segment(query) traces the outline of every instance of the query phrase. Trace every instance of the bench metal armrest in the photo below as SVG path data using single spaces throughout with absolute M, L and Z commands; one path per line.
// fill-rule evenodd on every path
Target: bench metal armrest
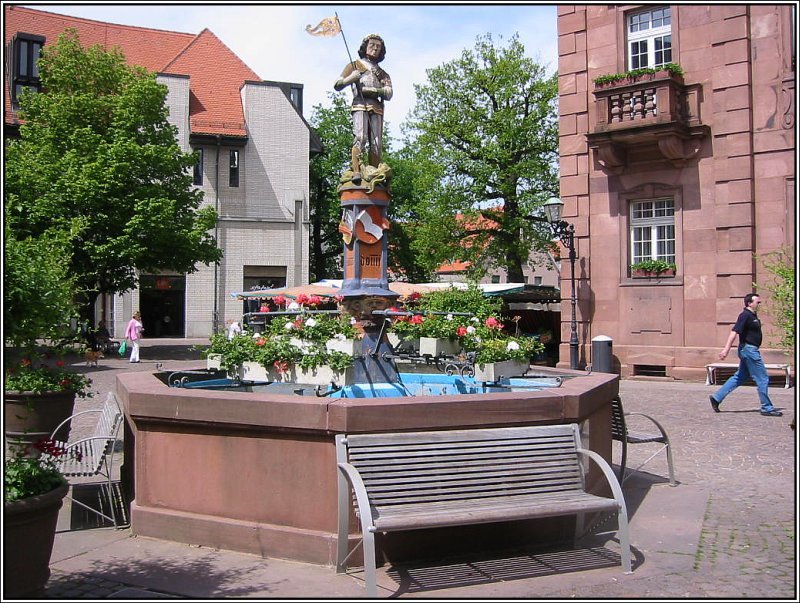
M 355 492 L 358 509 L 363 531 L 374 531 L 374 525 L 367 492 L 362 479 L 357 469 L 349 463 L 338 463 L 337 468 L 344 476 Z
M 628 413 L 625 413 L 625 417 L 634 416 L 640 416 L 645 418 L 651 421 L 656 427 L 660 432 L 665 441 L 665 442 L 669 443 L 669 439 L 665 430 L 661 424 L 656 419 L 649 415 L 639 412 L 632 412 Z
M 594 461 L 602 471 L 612 490 L 612 494 L 619 505 L 622 513 L 627 517 L 627 513 L 625 501 L 623 493 L 618 481 L 611 468 L 604 458 L 594 451 L 582 448 L 577 448 L 576 451 L 586 456 Z
M 65 425 L 71 422 L 72 419 L 79 416 L 92 413 L 101 413 L 105 410 L 102 408 L 97 409 L 91 409 L 78 412 L 73 414 L 69 417 L 60 423 L 53 431 L 49 439 L 56 439 L 55 436 L 58 431 Z

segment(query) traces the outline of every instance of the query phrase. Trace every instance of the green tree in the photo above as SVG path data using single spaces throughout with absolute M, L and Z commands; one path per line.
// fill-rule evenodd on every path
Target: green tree
M 197 262 L 208 264 L 218 261 L 223 255 L 210 231 L 218 219 L 213 207 L 201 207 L 203 193 L 192 188 L 191 171 L 195 155 L 182 152 L 176 141 L 176 129 L 167 122 L 166 87 L 156 82 L 155 75 L 128 65 L 118 48 L 107 52 L 98 45 L 84 50 L 74 30 L 67 30 L 53 45 L 45 48 L 38 63 L 43 92 L 22 94 L 20 101 L 20 138 L 8 144 L 5 169 L 5 202 L 8 208 L 7 219 L 18 241 L 59 231 L 69 236 L 69 251 L 63 255 L 79 289 L 87 294 L 91 304 L 100 292 L 122 292 L 137 286 L 137 271 L 168 269 L 189 273 L 195 271 Z
M 779 344 L 787 354 L 793 353 L 795 346 L 796 304 L 795 273 L 793 254 L 787 249 L 782 249 L 778 251 L 763 255 L 760 259 L 763 266 L 771 276 L 770 281 L 762 287 L 770 293 L 770 299 L 765 311 L 773 318 L 780 339 Z
M 343 249 L 342 237 L 338 230 L 341 212 L 338 190 L 340 177 L 351 161 L 352 133 L 349 104 L 343 94 L 329 93 L 330 107 L 315 105 L 309 121 L 321 140 L 323 148 L 322 153 L 313 157 L 310 162 L 309 185 L 311 230 L 310 235 L 310 277 L 312 282 L 327 278 L 342 278 L 341 260 Z
M 419 193 L 430 200 L 421 207 L 414 246 L 430 263 L 457 259 L 470 260 L 475 277 L 495 266 L 505 267 L 510 281 L 522 281 L 522 267 L 533 249 L 545 249 L 550 238 L 547 226 L 527 220 L 549 197 L 558 196 L 557 161 L 558 151 L 557 76 L 547 76 L 543 66 L 526 56 L 524 48 L 515 35 L 505 47 L 495 45 L 490 35 L 477 38 L 475 50 L 465 50 L 459 58 L 427 71 L 427 83 L 416 86 L 417 103 L 404 130 L 407 138 L 416 137 L 416 153 L 445 177 Z

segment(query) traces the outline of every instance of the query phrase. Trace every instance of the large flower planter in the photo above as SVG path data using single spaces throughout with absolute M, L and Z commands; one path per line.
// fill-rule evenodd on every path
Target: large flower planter
M 222 354 L 208 354 L 206 360 L 207 370 L 220 370 L 221 366 Z
M 340 340 L 338 339 L 331 339 L 326 342 L 326 348 L 327 352 L 341 352 L 351 356 L 357 356 L 361 354 L 361 340 L 349 339 Z
M 389 343 L 393 349 L 399 352 L 412 353 L 419 353 L 419 338 L 403 338 L 395 332 L 389 332 L 386 336 Z
M 4 396 L 4 420 L 6 441 L 9 446 L 26 446 L 41 439 L 47 439 L 58 425 L 69 418 L 73 413 L 76 392 L 70 391 L 58 391 L 38 393 L 28 392 L 5 391 Z M 70 425 L 68 423 L 59 433 L 59 440 L 68 441 Z
M 509 377 L 522 376 L 529 368 L 529 364 L 514 360 L 503 361 L 483 364 L 475 364 L 475 381 L 497 382 L 501 377 Z
M 252 361 L 245 361 L 239 368 L 238 374 L 241 380 L 250 381 L 263 382 L 282 381 L 281 373 L 273 369 L 268 369 L 256 362 Z
M 44 494 L 9 503 L 4 503 L 4 544 L 3 599 L 32 598 L 42 598 L 50 573 L 49 564 L 53 546 L 59 511 L 69 488 L 66 482 L 56 489 Z
M 239 375 L 242 380 L 261 382 L 275 382 L 320 385 L 327 385 L 333 381 L 339 386 L 353 381 L 354 373 L 352 367 L 342 371 L 337 371 L 327 366 L 321 366 L 311 369 L 306 369 L 295 364 L 290 364 L 288 370 L 282 373 L 272 368 L 267 368 L 255 362 L 247 361 L 240 366 Z
M 460 350 L 460 345 L 458 341 L 448 339 L 438 338 L 420 337 L 419 352 L 422 356 L 429 355 L 433 357 L 446 356 L 452 356 L 457 354 Z

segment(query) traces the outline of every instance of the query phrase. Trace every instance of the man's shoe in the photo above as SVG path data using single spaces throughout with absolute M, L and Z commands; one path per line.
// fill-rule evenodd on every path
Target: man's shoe
M 780 410 L 773 409 L 769 411 L 761 411 L 761 415 L 766 416 L 779 417 L 783 416 L 783 414 Z
M 718 401 L 714 399 L 714 397 L 710 395 L 709 398 L 712 407 L 714 411 L 715 412 L 719 413 L 720 411 L 719 407 L 719 403 Z

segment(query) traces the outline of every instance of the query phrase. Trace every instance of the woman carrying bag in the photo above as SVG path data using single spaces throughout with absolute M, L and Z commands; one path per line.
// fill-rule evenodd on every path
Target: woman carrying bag
M 130 363 L 136 363 L 140 362 L 139 355 L 139 343 L 142 337 L 143 327 L 140 313 L 137 311 L 133 313 L 132 318 L 129 322 L 126 329 L 125 334 L 126 340 L 131 340 L 131 350 Z

